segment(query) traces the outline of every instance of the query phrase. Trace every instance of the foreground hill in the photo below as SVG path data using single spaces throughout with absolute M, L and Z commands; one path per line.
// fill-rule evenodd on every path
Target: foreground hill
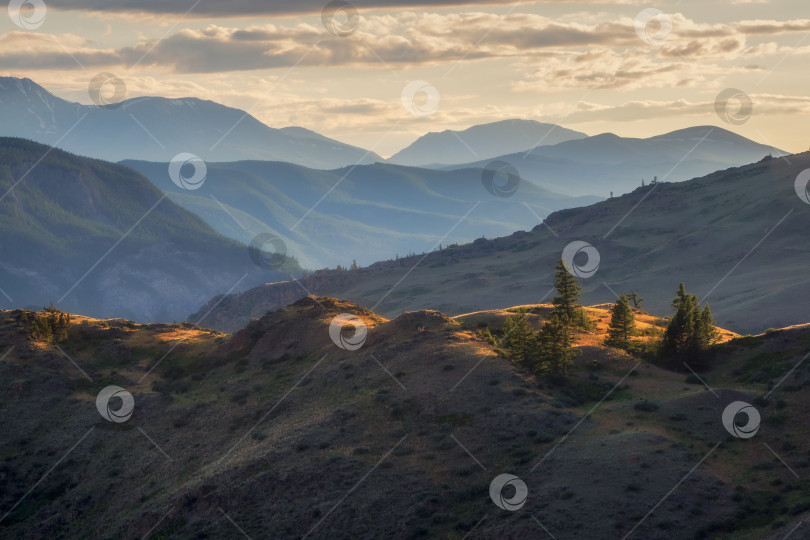
M 540 300 L 552 289 L 553 267 L 567 245 L 576 241 L 588 242 L 599 251 L 600 263 L 596 276 L 581 280 L 587 304 L 614 301 L 614 295 L 636 291 L 646 299 L 645 307 L 652 313 L 669 314 L 671 299 L 682 281 L 704 301 L 709 301 L 718 323 L 740 333 L 757 332 L 810 318 L 805 297 L 810 251 L 806 238 L 810 225 L 810 207 L 797 197 L 794 182 L 801 171 L 810 168 L 810 152 L 718 172 L 686 182 L 649 185 L 622 196 L 590 206 L 555 212 L 530 232 L 519 232 L 505 238 L 485 239 L 431 254 L 378 263 L 356 271 L 317 273 L 298 282 L 268 284 L 236 296 L 216 297 L 199 312 L 206 312 L 216 305 L 207 324 L 222 330 L 236 330 L 271 309 L 286 305 L 305 295 L 302 286 L 312 293 L 344 297 L 390 317 L 411 309 L 432 308 L 452 315 Z
M 289 278 L 289 273 L 264 271 L 252 264 L 246 247 L 217 233 L 199 218 L 171 202 L 143 176 L 126 167 L 73 155 L 22 139 L 0 138 L 0 307 L 57 305 L 64 309 L 99 316 L 121 316 L 140 321 L 169 321 L 185 319 L 189 312 L 212 295 L 231 289 L 239 291 L 270 279 Z M 291 271 L 298 271 L 293 263 L 287 263 Z
M 697 126 L 643 139 L 624 137 L 609 133 L 524 150 L 497 157 L 516 168 L 524 179 L 557 192 L 572 196 L 591 195 L 608 196 L 612 191 L 617 195 L 633 191 L 644 178 L 648 184 L 655 176 L 670 181 L 682 181 L 706 175 L 719 170 L 755 162 L 770 154 L 776 157 L 786 155 L 783 151 L 751 140 L 717 126 Z M 464 166 L 486 166 L 487 160 L 475 161 Z
M 504 235 L 529 226 L 552 211 L 591 204 L 601 199 L 594 197 L 563 197 L 530 183 L 522 183 L 513 197 L 502 199 L 491 194 L 484 188 L 481 169 L 444 171 L 378 164 L 323 171 L 277 162 L 209 163 L 206 184 L 198 190 L 186 191 L 176 186 L 166 174 L 167 164 L 126 160 L 122 163 L 142 173 L 179 205 L 197 214 L 223 235 L 249 244 L 256 234 L 271 233 L 285 241 L 288 252 L 308 268 L 348 266 L 355 260 L 362 265 L 410 253 L 419 253 L 435 245 L 468 242 L 487 234 Z
M 66 339 L 57 346 L 29 339 L 22 311 L 0 312 L 0 374 L 3 378 L 0 453 L 0 533 L 3 537 L 230 538 L 465 538 L 540 538 L 549 533 L 556 538 L 782 538 L 808 517 L 810 438 L 803 426 L 810 409 L 805 389 L 810 383 L 810 366 L 801 362 L 810 344 L 810 325 L 741 338 L 727 332 L 713 351 L 712 370 L 698 377 L 669 371 L 602 346 L 608 306 L 586 308 L 597 328 L 578 334 L 579 354 L 572 374 L 562 386 L 529 376 L 496 354 L 476 332 L 485 328 L 497 333 L 510 313 L 526 310 L 533 326 L 543 325 L 548 306 L 532 306 L 449 317 L 434 311 L 409 312 L 389 320 L 345 301 L 314 296 L 263 317 L 231 337 L 186 325 L 137 325 L 123 321 L 74 318 Z M 722 425 L 722 413 L 733 400 L 754 403 L 762 422 L 753 439 L 733 438 Z M 490 482 L 504 472 L 518 477 L 527 487 L 526 505 L 514 512 L 497 508 L 490 497 Z M 369 329 L 364 344 L 354 351 L 337 347 L 329 327 L 337 314 L 353 314 Z M 131 418 L 113 423 L 100 416 L 119 409 L 121 401 L 97 411 L 97 395 L 111 384 L 133 395 Z M 648 336 L 667 322 L 636 312 L 639 329 Z
M 281 160 L 317 168 L 329 169 L 359 163 L 372 163 L 382 159 L 374 153 L 336 141 L 302 128 L 274 129 L 262 123 L 246 112 L 210 101 L 193 98 L 170 99 L 158 97 L 141 97 L 125 100 L 115 107 L 101 107 L 70 102 L 55 96 L 29 79 L 0 77 L 0 136 L 21 137 L 56 146 L 67 151 L 110 161 L 133 159 L 168 161 L 181 152 L 190 152 L 210 161 L 232 161 L 244 159 Z

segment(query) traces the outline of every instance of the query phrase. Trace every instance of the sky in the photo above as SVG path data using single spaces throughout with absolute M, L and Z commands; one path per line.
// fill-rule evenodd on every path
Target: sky
M 516 117 L 554 123 L 592 135 L 608 132 L 631 137 L 647 137 L 695 125 L 718 125 L 765 144 L 796 153 L 810 148 L 807 126 L 810 109 L 810 5 L 804 0 L 543 1 L 510 3 L 443 0 L 360 0 L 353 2 L 238 0 L 226 2 L 211 0 L 11 0 L 7 17 L 0 17 L 0 75 L 28 77 L 63 99 L 90 104 L 89 83 L 98 73 L 110 73 L 125 82 L 126 98 L 151 95 L 208 99 L 245 110 L 272 127 L 301 126 L 388 157 L 424 134 Z M 101 91 L 113 94 L 113 84 Z

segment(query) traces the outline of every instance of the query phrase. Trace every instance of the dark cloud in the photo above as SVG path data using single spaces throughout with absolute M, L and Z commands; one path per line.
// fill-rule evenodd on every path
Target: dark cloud
M 314 14 L 320 13 L 328 2 L 321 0 L 232 0 L 227 2 L 220 0 L 202 0 L 188 13 L 188 17 L 203 16 L 233 17 L 244 16 Z M 183 15 L 195 5 L 193 0 L 50 0 L 47 7 L 66 10 L 133 13 L 170 14 Z M 498 1 L 490 0 L 355 0 L 350 3 L 358 9 L 391 8 L 430 8 L 481 5 L 497 5 Z
M 745 45 L 745 41 L 742 36 L 719 40 L 715 40 L 691 41 L 687 43 L 671 47 L 663 47 L 661 53 L 663 57 L 684 59 L 691 58 L 722 56 L 728 55 L 742 51 Z

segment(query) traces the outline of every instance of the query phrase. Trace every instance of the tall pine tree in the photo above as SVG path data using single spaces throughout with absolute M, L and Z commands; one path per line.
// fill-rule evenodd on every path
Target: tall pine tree
M 719 336 L 715 327 L 713 318 L 708 302 L 695 318 L 694 336 L 692 341 L 690 354 L 697 369 L 704 369 L 708 367 L 708 350 L 717 340 Z
M 678 291 L 676 293 L 676 297 L 672 303 L 672 307 L 677 310 L 687 297 L 688 296 L 685 287 L 685 283 L 680 283 Z
M 572 346 L 574 341 L 573 330 L 584 322 L 584 315 L 579 304 L 581 289 L 576 278 L 567 270 L 562 260 L 559 260 L 555 267 L 555 288 L 558 295 L 551 300 L 554 307 L 550 315 L 549 319 L 537 335 L 537 353 L 540 373 L 562 378 L 567 374 L 568 368 L 573 362 L 575 352 Z
M 629 344 L 629 339 L 635 332 L 635 322 L 633 312 L 625 295 L 621 295 L 613 306 L 611 319 L 609 325 L 607 338 L 605 342 L 607 345 L 619 348 L 627 348 Z
M 575 351 L 572 347 L 572 339 L 570 330 L 561 318 L 553 317 L 547 321 L 537 335 L 537 342 L 539 361 L 539 373 L 556 377 L 565 377 L 569 368 L 573 363 Z
M 581 306 L 578 305 L 580 298 L 581 289 L 576 278 L 567 270 L 562 260 L 559 260 L 555 267 L 555 281 L 554 285 L 558 296 L 552 299 L 552 303 L 555 307 L 553 312 L 567 325 L 572 326 L 581 316 L 580 312 Z
M 710 347 L 718 338 L 712 314 L 708 304 L 701 310 L 697 296 L 686 292 L 684 284 L 681 284 L 673 302 L 676 312 L 672 318 L 664 334 L 662 345 L 662 354 L 671 360 L 689 363 L 694 369 L 707 367 L 707 352 Z
M 513 362 L 529 370 L 534 371 L 535 367 L 536 345 L 534 333 L 524 312 L 520 313 L 507 319 L 504 326 L 504 337 L 501 343 L 501 347 L 504 351 L 507 357 Z

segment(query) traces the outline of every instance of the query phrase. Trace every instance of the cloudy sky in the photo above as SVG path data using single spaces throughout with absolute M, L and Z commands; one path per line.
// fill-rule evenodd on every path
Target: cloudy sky
M 30 78 L 62 98 L 89 104 L 88 82 L 100 72 L 111 72 L 126 81 L 127 97 L 154 95 L 209 99 L 246 110 L 272 127 L 299 125 L 388 156 L 426 132 L 465 128 L 475 124 L 510 118 L 524 118 L 556 123 L 591 134 L 611 131 L 624 136 L 649 136 L 692 125 L 716 124 L 767 144 L 796 152 L 810 148 L 807 126 L 810 109 L 810 7 L 805 0 L 670 0 L 654 3 L 634 0 L 495 3 L 470 0 L 359 0 L 339 9 L 317 0 L 278 1 L 274 0 L 44 0 L 12 1 L 8 16 L 0 20 L 0 74 Z M 422 81 L 412 103 L 401 96 L 411 81 Z M 715 105 L 719 94 L 732 97 L 719 110 Z

